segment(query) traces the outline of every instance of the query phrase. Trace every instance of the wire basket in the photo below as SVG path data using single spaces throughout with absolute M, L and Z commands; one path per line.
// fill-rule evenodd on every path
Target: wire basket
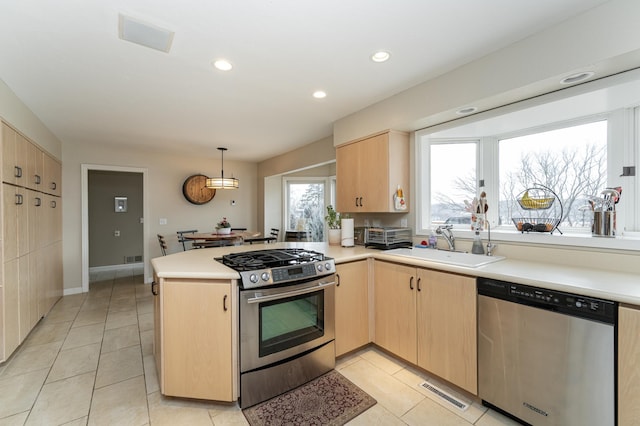
M 528 188 L 517 196 L 516 198 L 521 208 L 528 210 L 548 210 L 553 204 L 556 197 L 546 190 L 541 188 Z
M 525 232 L 548 232 L 552 233 L 558 226 L 561 220 L 557 218 L 511 218 L 518 231 Z

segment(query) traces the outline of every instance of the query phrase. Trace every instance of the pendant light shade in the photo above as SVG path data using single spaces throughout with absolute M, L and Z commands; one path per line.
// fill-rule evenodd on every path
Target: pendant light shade
M 212 189 L 235 189 L 239 188 L 239 183 L 238 179 L 234 178 L 224 178 L 224 152 L 227 148 L 220 147 L 216 149 L 221 151 L 222 160 L 221 161 L 221 176 L 219 177 L 207 178 L 205 186 Z

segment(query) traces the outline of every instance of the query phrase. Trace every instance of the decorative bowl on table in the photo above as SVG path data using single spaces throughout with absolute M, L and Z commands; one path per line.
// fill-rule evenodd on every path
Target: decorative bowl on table
M 219 235 L 229 235 L 231 232 L 231 228 L 229 227 L 225 228 L 218 228 L 216 229 L 216 233 Z

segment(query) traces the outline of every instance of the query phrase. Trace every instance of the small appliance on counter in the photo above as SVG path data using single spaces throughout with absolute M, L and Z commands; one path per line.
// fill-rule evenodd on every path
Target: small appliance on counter
M 361 246 L 365 245 L 365 232 L 368 227 L 362 226 L 358 226 L 354 227 L 354 244 L 357 245 L 361 245 Z
M 412 232 L 411 228 L 385 227 L 373 227 L 371 228 L 365 228 L 365 247 L 371 247 L 385 250 L 397 248 L 408 248 L 412 247 Z

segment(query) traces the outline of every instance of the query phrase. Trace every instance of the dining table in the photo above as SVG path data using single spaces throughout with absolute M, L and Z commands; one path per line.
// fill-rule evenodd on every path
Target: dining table
M 230 243 L 234 245 L 242 245 L 245 239 L 259 237 L 262 233 L 255 231 L 236 231 L 225 234 L 219 234 L 215 231 L 210 232 L 203 232 L 187 234 L 183 234 L 183 238 L 187 240 L 191 240 L 194 248 L 200 248 L 213 247 Z

